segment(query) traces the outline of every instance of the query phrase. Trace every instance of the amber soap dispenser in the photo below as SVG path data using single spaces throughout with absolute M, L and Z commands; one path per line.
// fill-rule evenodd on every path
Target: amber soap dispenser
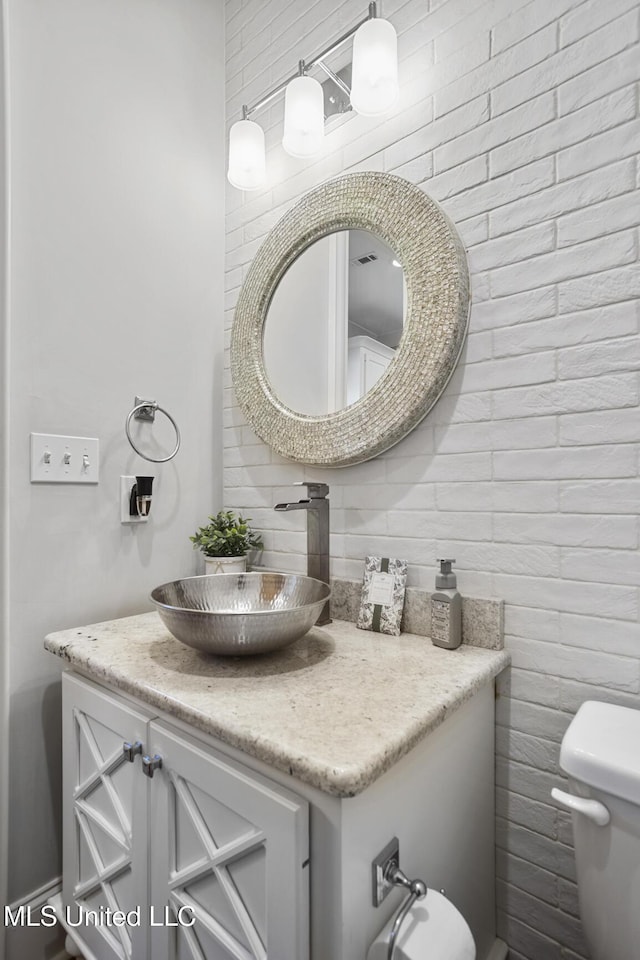
M 455 649 L 460 645 L 462 638 L 462 598 L 457 589 L 456 575 L 452 571 L 452 566 L 456 559 L 439 559 L 440 567 L 440 572 L 436 574 L 435 591 L 431 597 L 431 640 L 434 645 L 448 649 Z

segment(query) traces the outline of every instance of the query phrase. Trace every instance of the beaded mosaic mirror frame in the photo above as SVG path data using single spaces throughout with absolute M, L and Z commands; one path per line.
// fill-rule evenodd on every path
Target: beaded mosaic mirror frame
M 418 187 L 398 177 L 376 172 L 347 174 L 322 184 L 303 197 L 272 229 L 256 255 L 242 287 L 235 312 L 231 341 L 231 373 L 238 403 L 256 434 L 284 458 L 301 463 L 322 466 L 346 466 L 373 458 L 400 441 L 425 417 L 442 393 L 453 372 L 463 346 L 469 318 L 470 288 L 466 255 L 456 228 L 439 206 Z M 387 370 L 366 395 L 344 409 L 321 416 L 304 415 L 288 408 L 276 395 L 266 373 L 263 354 L 263 331 L 271 298 L 286 271 L 309 245 L 329 234 L 348 229 L 368 230 L 389 244 L 403 267 L 407 286 L 407 314 L 400 344 Z

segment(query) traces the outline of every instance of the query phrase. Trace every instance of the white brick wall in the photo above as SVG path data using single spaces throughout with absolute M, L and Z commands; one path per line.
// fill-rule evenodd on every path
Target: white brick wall
M 292 481 L 314 477 L 330 482 L 333 513 L 332 564 L 335 575 L 358 578 L 368 551 L 408 557 L 413 585 L 431 586 L 436 555 L 454 551 L 462 591 L 506 599 L 506 633 L 514 664 L 498 700 L 497 771 L 499 932 L 510 945 L 512 960 L 582 960 L 586 955 L 578 918 L 570 819 L 550 802 L 562 734 L 581 701 L 597 698 L 640 707 L 640 557 L 638 550 L 640 386 L 638 226 L 640 222 L 638 83 L 640 79 L 640 2 L 634 0 L 383 0 L 382 11 L 398 28 L 403 98 L 396 114 L 382 123 L 354 116 L 331 132 L 324 157 L 310 164 L 292 160 L 280 148 L 282 102 L 264 113 L 271 180 L 266 190 L 245 196 L 228 188 L 226 330 L 230 328 L 241 280 L 267 231 L 300 195 L 326 178 L 356 168 L 393 172 L 420 184 L 455 220 L 468 249 L 474 287 L 470 335 L 459 367 L 439 404 L 410 436 L 377 460 L 343 470 L 306 469 L 282 461 L 257 439 L 235 405 L 227 364 L 225 387 L 225 505 L 248 509 L 265 534 L 267 563 L 304 570 L 304 516 L 273 513 L 272 504 L 291 495 Z M 294 70 L 299 58 L 317 52 L 364 15 L 367 3 L 353 0 L 228 0 L 227 42 L 228 120 L 236 120 L 242 102 L 257 97 Z

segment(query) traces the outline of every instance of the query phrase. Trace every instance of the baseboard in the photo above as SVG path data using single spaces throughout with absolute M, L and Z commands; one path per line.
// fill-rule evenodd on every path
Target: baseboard
M 59 924 L 54 926 L 40 926 L 21 923 L 15 926 L 4 924 L 6 960 L 24 960 L 25 957 L 34 958 L 46 957 L 52 960 L 66 960 L 67 955 L 63 949 L 64 939 L 64 932 Z M 24 907 L 26 917 L 30 917 L 33 923 L 37 925 L 40 909 L 53 898 L 59 895 L 61 890 L 61 878 L 57 877 L 24 897 L 7 907 L 13 916 L 17 916 L 20 908 Z
M 61 891 L 62 887 L 62 877 L 55 878 L 34 891 L 25 898 L 21 898 L 10 905 L 8 909 L 14 913 L 22 906 L 30 907 L 33 912 L 39 909 L 53 897 Z
M 497 938 L 496 939 L 485 960 L 507 960 L 509 953 L 509 947 L 501 940 Z

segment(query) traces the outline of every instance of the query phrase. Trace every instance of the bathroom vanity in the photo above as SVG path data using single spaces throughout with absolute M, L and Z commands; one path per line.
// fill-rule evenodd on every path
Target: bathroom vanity
M 401 868 L 446 893 L 466 918 L 475 936 L 479 960 L 501 957 L 495 942 L 494 871 L 494 678 L 509 662 L 505 652 L 464 645 L 452 652 L 433 647 L 428 639 L 408 634 L 395 638 L 362 631 L 342 620 L 314 630 L 288 648 L 257 658 L 208 658 L 174 640 L 155 613 L 50 634 L 44 646 L 70 665 L 63 678 L 64 808 L 63 892 L 57 907 L 78 921 L 78 904 L 108 920 L 115 910 L 134 911 L 129 924 L 81 924 L 70 931 L 87 960 L 175 960 L 185 958 L 268 958 L 272 960 L 364 960 L 370 942 L 401 901 L 402 893 L 394 889 L 378 908 L 372 905 L 372 861 L 394 835 L 399 838 Z

